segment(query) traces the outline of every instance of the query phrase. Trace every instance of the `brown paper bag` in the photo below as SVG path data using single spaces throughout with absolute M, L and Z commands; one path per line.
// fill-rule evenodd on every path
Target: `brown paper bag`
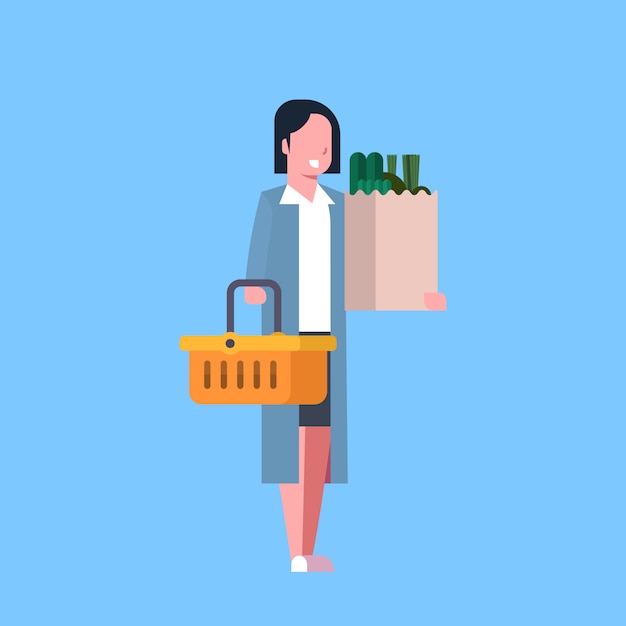
M 424 190 L 414 195 L 408 190 L 399 195 L 392 191 L 382 195 L 377 190 L 367 195 L 361 190 L 354 194 L 345 192 L 345 310 L 446 310 L 446 297 L 438 292 L 438 221 L 437 190 L 428 195 Z

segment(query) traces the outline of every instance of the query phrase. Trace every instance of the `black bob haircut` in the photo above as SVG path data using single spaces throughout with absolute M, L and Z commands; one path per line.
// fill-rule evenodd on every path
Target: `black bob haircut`
M 280 106 L 275 115 L 275 173 L 287 173 L 287 157 L 282 151 L 282 140 L 286 139 L 289 146 L 290 134 L 302 128 L 308 120 L 311 114 L 319 114 L 323 116 L 330 122 L 332 130 L 332 161 L 325 173 L 340 173 L 340 131 L 338 122 L 335 116 L 329 108 L 319 102 L 311 100 L 290 100 Z

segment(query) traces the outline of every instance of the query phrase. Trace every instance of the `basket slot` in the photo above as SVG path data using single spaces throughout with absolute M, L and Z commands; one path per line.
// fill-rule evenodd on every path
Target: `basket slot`
M 204 385 L 205 389 L 210 389 L 211 385 L 211 362 L 209 361 L 205 361 L 204 364 Z
M 277 383 L 277 365 L 276 361 L 271 361 L 270 364 L 270 388 L 272 389 L 276 389 Z
M 221 387 L 222 389 L 226 389 L 227 385 L 227 362 L 225 361 L 221 361 Z
M 253 385 L 255 389 L 259 389 L 260 387 L 260 362 L 258 361 L 254 361 L 253 370 Z
M 244 385 L 244 365 L 243 361 L 238 361 L 237 364 L 237 388 L 242 389 Z

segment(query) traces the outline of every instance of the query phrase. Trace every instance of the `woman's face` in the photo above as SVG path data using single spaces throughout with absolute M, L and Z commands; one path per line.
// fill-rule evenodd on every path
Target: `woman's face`
M 282 152 L 287 155 L 287 172 L 313 177 L 323 173 L 329 168 L 332 161 L 332 128 L 329 120 L 320 114 L 312 114 L 302 128 L 290 134 L 289 147 L 286 139 L 282 139 Z

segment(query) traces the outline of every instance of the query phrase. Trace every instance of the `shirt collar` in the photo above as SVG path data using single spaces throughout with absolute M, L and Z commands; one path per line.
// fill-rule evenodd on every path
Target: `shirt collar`
M 300 204 L 304 202 L 309 202 L 305 197 L 289 185 L 286 185 L 279 204 Z M 329 205 L 334 204 L 334 201 L 330 198 L 318 182 L 312 204 L 324 204 Z

